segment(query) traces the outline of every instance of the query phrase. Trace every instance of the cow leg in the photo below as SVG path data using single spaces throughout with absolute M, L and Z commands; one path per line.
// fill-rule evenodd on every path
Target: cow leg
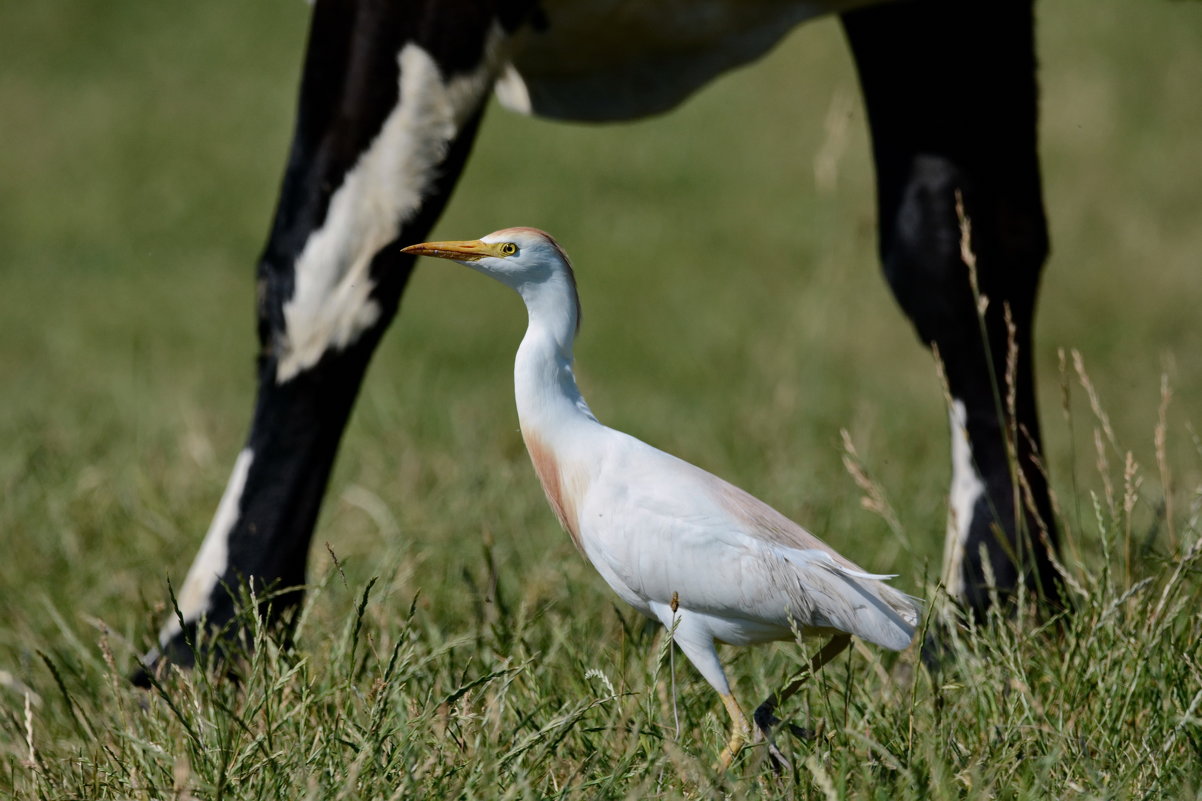
M 253 588 L 262 613 L 277 621 L 300 601 L 310 540 L 337 448 L 372 352 L 395 313 L 413 261 L 398 250 L 404 244 L 422 241 L 445 205 L 465 161 L 509 35 L 523 17 L 521 8 L 493 8 L 494 3 L 455 3 L 439 0 L 337 2 L 319 0 L 313 12 L 294 136 L 273 226 L 258 268 L 257 303 L 259 340 L 258 391 L 250 433 L 198 554 L 177 596 L 179 615 L 171 614 L 160 633 L 158 647 L 146 655 L 137 679 L 164 661 L 192 665 L 194 636 L 200 626 L 219 633 L 232 620 L 237 600 Z
M 1036 144 L 1037 101 L 1032 2 L 1015 0 L 923 0 L 862 9 L 845 15 L 842 20 L 855 57 L 867 109 L 877 173 L 880 253 L 888 283 L 924 343 L 936 348 L 945 368 L 951 399 L 953 475 L 944 578 L 949 592 L 980 616 L 991 604 L 991 592 L 1005 601 L 1022 581 L 1055 602 L 1060 594 L 1051 560 L 1057 541 L 1045 477 L 1036 460 L 1041 447 L 1032 364 L 1032 326 L 1038 283 L 1048 246 Z M 955 205 L 958 192 L 969 218 L 980 293 L 989 300 L 981 320 L 961 246 L 961 229 Z M 1011 370 L 1014 400 L 1008 401 L 1006 307 L 1012 316 L 1017 359 Z

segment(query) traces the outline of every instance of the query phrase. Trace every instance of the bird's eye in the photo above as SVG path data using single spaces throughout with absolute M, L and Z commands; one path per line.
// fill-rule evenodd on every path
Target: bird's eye
M 505 256 L 510 256 L 515 255 L 518 251 L 516 244 L 507 242 L 508 243 L 502 243 L 499 248 L 500 253 Z

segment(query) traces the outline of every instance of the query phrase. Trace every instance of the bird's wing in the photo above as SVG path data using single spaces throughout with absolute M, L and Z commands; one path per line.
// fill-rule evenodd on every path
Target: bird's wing
M 817 628 L 837 628 L 893 649 L 907 646 L 919 617 L 913 600 L 880 582 L 883 576 L 866 572 L 801 527 L 751 495 L 690 464 L 631 438 L 618 444 L 604 462 L 601 480 L 592 483 L 581 512 L 581 524 L 589 557 L 615 589 L 653 602 L 668 603 L 675 592 L 683 606 L 706 614 L 741 618 L 787 629 L 793 624 Z

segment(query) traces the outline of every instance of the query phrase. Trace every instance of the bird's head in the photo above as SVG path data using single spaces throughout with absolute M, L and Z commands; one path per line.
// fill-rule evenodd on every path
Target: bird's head
M 429 242 L 405 247 L 401 252 L 456 261 L 494 278 L 516 289 L 523 284 L 544 282 L 558 272 L 571 273 L 570 263 L 564 251 L 550 235 L 536 228 L 516 227 L 499 230 L 477 240 Z
M 412 245 L 402 249 L 403 253 L 453 260 L 470 267 L 503 283 L 518 291 L 531 304 L 533 294 L 547 295 L 546 289 L 558 284 L 569 291 L 577 328 L 579 324 L 579 302 L 574 273 L 567 255 L 553 237 L 539 229 L 527 227 L 516 227 L 498 230 L 477 240 L 431 242 Z

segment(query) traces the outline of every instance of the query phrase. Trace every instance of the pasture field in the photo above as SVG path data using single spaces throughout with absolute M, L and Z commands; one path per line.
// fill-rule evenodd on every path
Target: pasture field
M 1202 112 L 1202 4 L 1156 0 L 1048 0 L 1039 7 L 1045 178 L 1054 249 L 1043 284 L 1037 339 L 1044 427 L 1077 614 L 1042 627 L 1022 615 L 953 637 L 944 671 L 933 676 L 905 655 L 856 646 L 783 710 L 819 736 L 787 744 L 794 766 L 774 779 L 754 748 L 722 777 L 711 766 L 725 739 L 726 717 L 714 692 L 592 573 L 548 512 L 518 435 L 509 372 L 525 320 L 520 300 L 491 282 L 447 263 L 421 264 L 368 377 L 333 478 L 313 548 L 312 587 L 293 649 L 280 649 L 262 633 L 239 685 L 202 672 L 168 677 L 158 693 L 135 692 L 122 679 L 165 615 L 168 578 L 178 586 L 213 512 L 248 423 L 254 388 L 253 265 L 267 230 L 287 146 L 308 12 L 302 3 L 43 2 L 0 7 L 0 510 L 0 799 L 720 798 L 883 799 L 1202 798 Z M 949 477 L 946 415 L 932 362 L 893 303 L 876 263 L 871 165 L 852 65 L 835 22 L 803 27 L 765 61 L 724 78 L 671 115 L 633 125 L 591 127 L 533 122 L 494 108 L 437 238 L 471 238 L 510 224 L 551 230 L 575 259 L 585 315 L 577 353 L 582 388 L 600 418 L 748 488 L 909 593 L 936 595 Z M 725 652 L 737 694 L 749 707 L 805 661 L 796 644 Z M 843 429 L 888 512 L 872 512 L 844 463 Z

